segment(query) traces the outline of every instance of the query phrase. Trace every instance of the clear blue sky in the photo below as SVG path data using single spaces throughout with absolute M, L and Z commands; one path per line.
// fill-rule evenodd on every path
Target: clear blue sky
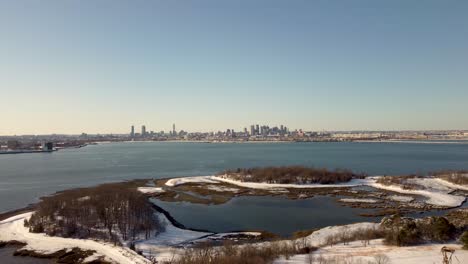
M 385 1 L 381 0 L 331 1 L 258 0 L 208 1 L 67 1 L 32 1 L 0 0 L 0 91 L 2 109 L 0 113 L 0 134 L 128 132 L 130 125 L 146 124 L 149 130 L 169 130 L 174 121 L 178 129 L 195 130 L 241 129 L 253 123 L 284 124 L 290 127 L 311 130 L 468 129 L 468 1 Z

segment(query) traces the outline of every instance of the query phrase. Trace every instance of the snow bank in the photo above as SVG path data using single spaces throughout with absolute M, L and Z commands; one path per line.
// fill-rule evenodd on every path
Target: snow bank
M 147 193 L 145 194 L 152 193 L 161 193 L 166 192 L 160 187 L 138 187 L 137 190 L 143 193 Z
M 212 179 L 211 180 L 211 176 L 197 176 L 195 177 L 189 177 L 177 178 L 169 179 L 164 185 L 172 187 L 188 183 L 207 183 L 216 184 L 220 182 Z
M 171 246 L 178 245 L 183 243 L 187 243 L 189 241 L 213 234 L 214 233 L 201 232 L 183 229 L 176 227 L 168 220 L 164 214 L 158 214 L 160 222 L 166 225 L 165 231 L 152 238 L 137 243 L 137 246 L 150 245 L 158 245 Z
M 389 199 L 394 201 L 403 202 L 411 202 L 415 199 L 413 197 L 409 196 L 396 195 L 395 195 L 388 196 Z
M 460 190 L 468 191 L 468 186 L 464 185 L 455 184 L 451 182 L 438 178 L 434 178 L 433 180 L 439 184 L 455 190 L 457 189 Z
M 408 190 L 396 185 L 385 185 L 374 182 L 374 183 L 369 184 L 369 186 L 390 191 L 406 194 L 411 194 L 420 195 L 428 198 L 429 199 L 425 202 L 436 206 L 447 207 L 457 207 L 461 205 L 465 201 L 465 197 L 453 195 L 438 191 L 434 190 L 429 191 L 427 190 Z
M 237 188 L 231 188 L 222 186 L 218 186 L 210 185 L 205 187 L 207 188 L 205 189 L 207 189 L 219 192 L 237 192 L 240 190 Z
M 380 223 L 362 222 L 363 223 L 358 223 L 340 226 L 331 226 L 323 228 L 313 232 L 312 234 L 307 237 L 308 242 L 310 246 L 318 247 L 326 243 L 327 238 L 345 232 L 352 232 L 356 231 L 360 229 L 375 229 L 379 228 Z
M 211 176 L 209 179 L 220 182 L 223 182 L 243 187 L 255 189 L 261 189 L 284 188 L 322 188 L 345 187 L 351 187 L 365 185 L 369 181 L 366 179 L 354 179 L 350 181 L 345 183 L 331 184 L 281 184 L 265 183 L 247 182 L 243 182 L 227 178 L 216 176 Z
M 348 198 L 345 198 L 338 200 L 342 202 L 355 203 L 375 203 L 379 202 L 378 200 L 374 199 L 360 199 Z
M 12 217 L 0 222 L 0 241 L 6 241 L 15 240 L 27 243 L 24 249 L 32 250 L 40 253 L 49 254 L 56 252 L 63 249 L 70 249 L 77 247 L 86 250 L 94 250 L 98 253 L 93 258 L 104 256 L 107 261 L 122 264 L 137 264 L 150 263 L 148 260 L 129 249 L 112 245 L 108 243 L 84 239 L 76 239 L 57 237 L 49 237 L 42 233 L 30 233 L 28 228 L 24 227 L 24 220 L 29 219 L 32 213 L 25 213 Z

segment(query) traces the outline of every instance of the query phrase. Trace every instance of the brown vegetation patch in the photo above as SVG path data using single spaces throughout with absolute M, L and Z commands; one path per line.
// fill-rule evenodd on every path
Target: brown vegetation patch
M 461 209 L 457 209 L 450 212 L 446 215 L 446 218 L 459 229 L 468 230 L 468 208 L 465 208 Z
M 282 256 L 289 258 L 296 254 L 305 254 L 317 250 L 317 248 L 309 247 L 304 248 L 300 245 L 295 243 L 279 242 L 274 242 L 260 246 L 251 244 L 248 244 L 240 247 L 227 242 L 222 247 L 214 247 L 210 244 L 202 244 L 195 248 L 185 250 L 183 254 L 178 258 L 172 261 L 162 262 L 166 264 L 204 264 L 208 263 L 227 264 L 234 264 L 238 263 L 247 264 L 264 264 L 271 263 L 276 259 Z
M 433 173 L 434 176 L 450 182 L 455 184 L 464 185 L 468 185 L 468 171 L 463 170 L 461 171 L 453 171 L 447 170 L 449 171 L 441 171 Z
M 239 168 L 235 170 L 226 170 L 218 175 L 226 175 L 232 179 L 245 182 L 261 182 L 268 183 L 291 184 L 329 184 L 347 182 L 355 178 L 364 178 L 366 174 L 356 174 L 349 170 L 343 170 L 337 169 L 332 171 L 322 168 L 318 168 L 298 166 L 284 166 L 280 167 L 248 168 Z

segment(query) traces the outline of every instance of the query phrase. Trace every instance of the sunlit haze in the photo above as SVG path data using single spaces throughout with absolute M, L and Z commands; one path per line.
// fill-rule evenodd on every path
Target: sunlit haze
M 155 131 L 170 131 L 174 122 L 178 129 L 193 131 L 224 130 L 228 128 L 239 130 L 254 123 L 280 125 L 308 130 L 401 130 L 468 129 L 468 1 L 277 1 L 269 0 L 245 1 L 0 1 L 0 93 L 2 110 L 0 114 L 0 135 L 63 133 L 128 133 L 131 125 L 142 126 Z

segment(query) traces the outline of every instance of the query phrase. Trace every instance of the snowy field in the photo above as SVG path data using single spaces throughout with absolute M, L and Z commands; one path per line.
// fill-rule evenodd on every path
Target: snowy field
M 282 258 L 276 260 L 273 264 L 300 264 L 319 263 L 318 259 L 325 259 L 332 263 L 350 263 L 363 264 L 376 262 L 376 257 L 384 255 L 389 259 L 388 264 L 423 264 L 442 263 L 442 255 L 440 251 L 443 246 L 450 247 L 456 249 L 453 259 L 453 263 L 461 264 L 468 263 L 468 250 L 462 250 L 460 245 L 456 244 L 432 244 L 404 247 L 388 246 L 383 244 L 381 239 L 370 240 L 370 245 L 365 246 L 359 241 L 352 242 L 347 245 L 342 244 L 323 247 L 309 255 L 295 255 L 288 259 Z
M 369 229 L 378 228 L 379 223 L 357 223 L 343 226 L 332 226 L 323 228 L 314 232 L 305 238 L 308 245 L 320 248 L 311 254 L 301 255 L 295 255 L 288 259 L 280 258 L 276 260 L 274 264 L 302 264 L 311 263 L 310 260 L 320 258 L 332 261 L 339 261 L 334 263 L 366 263 L 370 261 L 375 261 L 374 256 L 384 255 L 388 257 L 392 263 L 411 264 L 434 263 L 441 263 L 442 256 L 440 250 L 443 245 L 456 249 L 455 256 L 458 261 L 453 263 L 468 263 L 468 250 L 462 250 L 458 244 L 430 244 L 407 247 L 398 247 L 384 245 L 381 239 L 371 240 L 369 245 L 365 246 L 361 241 L 352 242 L 347 245 L 339 244 L 331 246 L 325 246 L 328 237 L 347 232 L 352 232 L 361 229 Z M 95 254 L 86 260 L 90 261 L 103 256 L 109 262 L 125 264 L 129 263 L 150 263 L 150 261 L 137 254 L 133 251 L 123 247 L 114 246 L 108 243 L 90 240 L 50 237 L 43 234 L 29 233 L 27 228 L 23 225 L 24 219 L 28 219 L 32 213 L 25 213 L 0 222 L 0 241 L 6 241 L 15 240 L 27 243 L 26 249 L 48 254 L 64 249 L 69 249 L 76 247 L 88 250 L 96 250 Z M 136 243 L 136 247 L 146 255 L 150 255 L 156 257 L 158 261 L 168 261 L 175 258 L 184 251 L 187 243 L 211 239 L 215 240 L 228 236 L 243 234 L 243 235 L 258 236 L 258 232 L 250 232 L 215 234 L 181 229 L 174 226 L 167 220 L 163 214 L 159 214 L 161 221 L 166 222 L 167 226 L 164 232 L 148 240 L 143 240 Z M 261 245 L 268 242 L 256 244 Z
M 50 254 L 63 249 L 71 249 L 75 247 L 78 247 L 85 250 L 94 250 L 97 252 L 89 260 L 100 257 L 104 257 L 108 261 L 123 264 L 137 264 L 150 263 L 147 259 L 139 255 L 135 252 L 129 249 L 113 245 L 109 243 L 99 242 L 91 240 L 81 239 L 76 239 L 57 237 L 51 237 L 41 233 L 30 233 L 28 228 L 24 227 L 24 220 L 29 218 L 32 213 L 25 213 L 7 219 L 0 222 L 0 241 L 9 241 L 14 240 L 26 243 L 28 244 L 23 248 L 45 254 Z

